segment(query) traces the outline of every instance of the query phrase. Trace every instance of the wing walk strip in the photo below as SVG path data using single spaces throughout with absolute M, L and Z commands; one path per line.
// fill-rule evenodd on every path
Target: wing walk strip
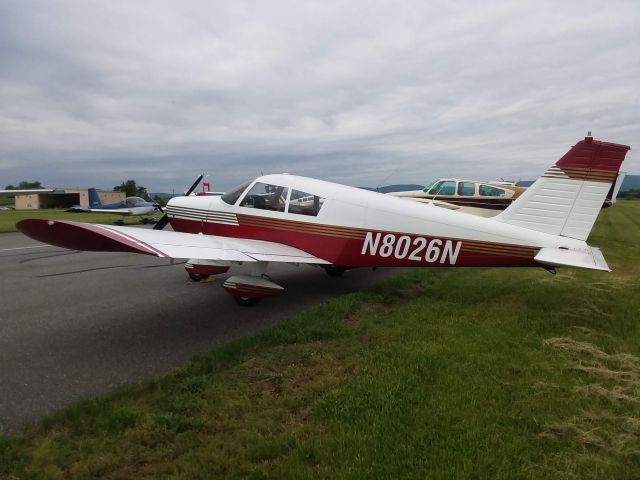
M 546 178 L 567 178 L 577 180 L 584 180 L 598 182 L 604 182 L 609 183 L 614 181 L 618 174 L 616 171 L 575 167 L 561 167 L 553 166 L 548 169 L 543 176 Z

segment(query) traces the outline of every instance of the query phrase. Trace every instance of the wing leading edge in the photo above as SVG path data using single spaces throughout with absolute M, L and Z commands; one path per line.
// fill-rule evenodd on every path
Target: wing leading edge
M 329 264 L 329 262 L 288 245 L 267 241 L 155 230 L 131 227 L 123 227 L 91 224 L 69 221 L 31 219 L 18 222 L 15 227 L 30 238 L 52 245 L 77 250 L 96 251 L 129 252 L 163 257 L 187 259 L 192 258 L 239 262 L 269 261 L 291 263 Z

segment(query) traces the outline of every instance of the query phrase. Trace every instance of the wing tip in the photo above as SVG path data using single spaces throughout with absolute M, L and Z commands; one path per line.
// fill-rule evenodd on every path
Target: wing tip
M 51 245 L 74 250 L 140 253 L 155 256 L 162 256 L 158 251 L 140 241 L 135 240 L 104 226 L 63 220 L 26 219 L 16 223 L 16 228 L 25 235 L 35 240 Z

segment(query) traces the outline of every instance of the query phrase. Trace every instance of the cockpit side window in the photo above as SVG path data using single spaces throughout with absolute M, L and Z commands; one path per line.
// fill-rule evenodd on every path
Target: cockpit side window
M 479 194 L 482 196 L 489 196 L 502 197 L 506 196 L 506 191 L 502 189 L 487 185 L 480 184 L 479 189 Z
M 475 185 L 477 184 L 470 182 L 459 182 L 458 185 L 458 195 L 463 196 L 474 196 L 475 194 Z
M 319 196 L 298 190 L 292 190 L 289 202 L 289 207 L 288 211 L 289 213 L 313 216 L 317 216 L 323 204 L 325 199 Z
M 247 193 L 240 203 L 240 206 L 275 211 L 284 212 L 285 208 L 288 191 L 288 187 L 257 182 Z
M 222 195 L 221 198 L 226 204 L 234 205 L 242 193 L 244 192 L 251 182 L 247 182 L 237 187 L 236 187 Z

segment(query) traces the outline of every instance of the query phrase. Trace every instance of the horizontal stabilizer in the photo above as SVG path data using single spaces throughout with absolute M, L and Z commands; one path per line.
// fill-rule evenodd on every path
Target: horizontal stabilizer
M 543 247 L 534 258 L 539 263 L 550 266 L 561 266 L 574 267 L 606 271 L 611 271 L 599 248 L 588 247 L 584 250 L 574 250 L 550 247 Z

